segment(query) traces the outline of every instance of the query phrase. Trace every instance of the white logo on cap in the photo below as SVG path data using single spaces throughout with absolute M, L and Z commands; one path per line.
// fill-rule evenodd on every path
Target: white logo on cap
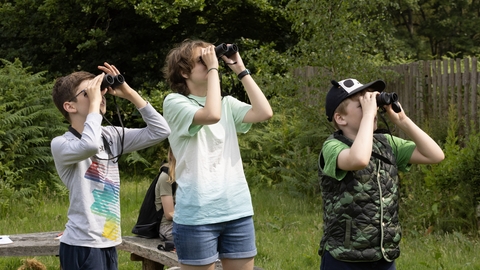
M 349 94 L 355 90 L 363 86 L 358 80 L 354 79 L 346 79 L 339 82 L 339 83 L 343 89 L 347 91 Z

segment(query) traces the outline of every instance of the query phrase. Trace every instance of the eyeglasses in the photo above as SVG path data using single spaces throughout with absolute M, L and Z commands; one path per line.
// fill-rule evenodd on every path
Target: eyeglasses
M 68 101 L 71 102 L 72 102 L 72 100 L 76 99 L 79 95 L 83 93 L 85 98 L 87 96 L 86 89 L 81 90 L 79 93 L 78 93 L 72 98 Z

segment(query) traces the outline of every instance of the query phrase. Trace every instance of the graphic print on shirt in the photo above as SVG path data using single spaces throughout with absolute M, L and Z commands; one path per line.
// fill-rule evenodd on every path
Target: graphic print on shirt
M 120 185 L 119 180 L 118 166 L 110 166 L 107 171 L 107 162 L 103 162 L 96 160 L 93 157 L 92 163 L 86 173 L 85 177 L 89 180 L 103 184 L 104 188 L 103 190 L 97 189 L 93 190 L 93 195 L 94 201 L 90 208 L 93 214 L 103 217 L 106 220 L 104 226 L 102 236 L 113 241 L 117 240 L 121 237 L 120 228 L 119 194 Z

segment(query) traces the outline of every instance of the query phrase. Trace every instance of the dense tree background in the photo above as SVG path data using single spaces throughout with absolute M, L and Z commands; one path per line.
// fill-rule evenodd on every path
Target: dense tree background
M 47 189 L 64 194 L 49 153 L 49 143 L 52 137 L 64 132 L 66 123 L 54 109 L 49 93 L 55 78 L 79 70 L 99 73 L 97 66 L 106 61 L 114 64 L 122 71 L 127 81 L 161 112 L 164 97 L 169 93 L 161 72 L 166 54 L 174 45 L 185 39 L 201 39 L 217 44 L 225 42 L 238 44 L 242 58 L 269 99 L 275 113 L 270 121 L 256 125 L 246 136 L 239 136 L 246 173 L 252 188 L 281 187 L 293 194 L 316 197 L 319 193 L 316 161 L 323 141 L 332 130 L 324 115 L 324 95 L 331 79 L 356 78 L 363 82 L 394 76 L 383 67 L 421 60 L 478 56 L 480 49 L 480 3 L 476 1 L 414 0 L 328 0 L 130 0 L 99 1 L 95 0 L 1 0 L 0 5 L 0 120 L 0 210 L 6 211 L 11 203 Z M 122 167 L 126 175 L 153 175 L 166 155 L 166 142 L 155 147 L 122 157 Z M 244 90 L 228 68 L 221 67 L 223 91 L 247 101 Z M 141 126 L 135 108 L 121 100 L 116 100 L 125 126 Z M 429 166 L 425 171 L 418 170 L 413 177 L 432 179 L 443 174 Z M 116 125 L 115 106 L 109 97 L 109 118 Z M 429 221 L 438 220 L 438 211 L 430 210 Z M 455 145 L 462 139 L 451 135 L 449 143 Z M 419 183 L 406 179 L 404 189 Z M 315 68 L 313 73 L 306 73 L 308 65 Z M 441 143 L 449 138 L 434 138 Z M 432 194 L 424 193 L 425 199 Z
M 135 1 L 62 1 L 58 0 L 44 1 L 25 1 L 4 1 L 0 9 L 0 30 L 1 36 L 0 55 L 8 60 L 18 58 L 26 65 L 32 67 L 34 71 L 48 70 L 51 75 L 56 76 L 80 69 L 98 73 L 96 66 L 106 61 L 114 63 L 125 71 L 128 81 L 137 87 L 142 84 L 154 86 L 162 79 L 161 69 L 166 55 L 173 45 L 187 38 L 199 38 L 215 43 L 228 42 L 238 42 L 241 38 L 249 40 L 260 40 L 264 43 L 274 42 L 277 50 L 282 51 L 295 44 L 295 40 L 284 12 L 285 0 L 274 3 L 263 1 Z

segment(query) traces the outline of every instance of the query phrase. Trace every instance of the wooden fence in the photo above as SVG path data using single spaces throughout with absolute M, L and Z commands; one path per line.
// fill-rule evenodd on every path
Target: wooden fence
M 423 61 L 395 66 L 386 68 L 395 71 L 395 75 L 384 79 L 387 85 L 386 92 L 396 92 L 406 113 L 412 120 L 423 128 L 426 125 L 430 124 L 435 128 L 441 128 L 445 134 L 448 122 L 448 112 L 452 104 L 457 114 L 459 134 L 467 135 L 471 132 L 479 131 L 479 103 L 478 88 L 480 77 L 477 68 L 477 58 L 467 58 L 463 59 L 452 59 Z M 308 79 L 320 76 L 329 77 L 325 72 L 316 67 L 307 67 L 294 70 L 294 77 Z M 311 95 L 312 86 L 300 86 L 301 96 L 307 102 L 319 102 Z M 325 79 L 327 86 L 321 88 L 327 91 L 330 87 L 329 79 Z M 394 132 L 398 135 L 404 135 L 399 132 Z
M 431 61 L 423 61 L 391 67 L 399 76 L 394 79 L 386 81 L 387 85 L 386 92 L 396 92 L 399 97 L 399 101 L 407 114 L 411 119 L 417 123 L 425 123 L 425 121 L 433 121 L 433 123 L 447 123 L 448 112 L 451 105 L 455 105 L 455 109 L 457 113 L 457 122 L 462 123 L 459 127 L 459 131 L 464 134 L 468 134 L 479 130 L 479 125 L 478 86 L 480 77 L 477 68 L 477 58 L 466 58 L 464 59 L 450 59 Z

